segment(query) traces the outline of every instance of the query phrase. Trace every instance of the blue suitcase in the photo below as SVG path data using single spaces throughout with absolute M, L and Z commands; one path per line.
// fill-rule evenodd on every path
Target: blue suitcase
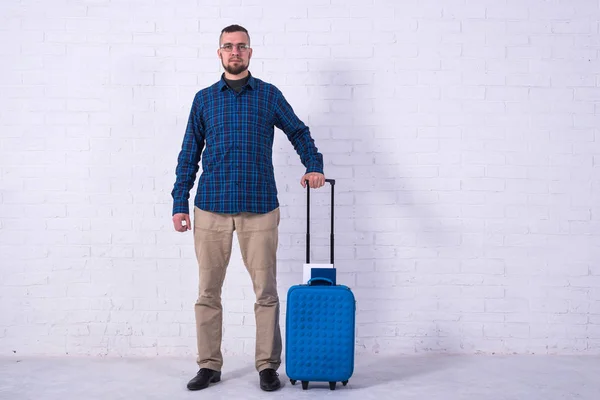
M 353 293 L 347 286 L 337 284 L 329 277 L 313 277 L 305 284 L 291 286 L 287 294 L 286 325 L 286 374 L 294 386 L 297 381 L 302 381 L 302 388 L 306 390 L 310 381 L 319 382 L 329 382 L 330 390 L 335 390 L 338 381 L 345 386 L 353 373 L 354 367 L 355 317 L 356 302 Z M 327 179 L 331 186 L 331 222 L 330 251 L 331 265 L 334 261 L 334 241 L 333 226 L 334 188 L 335 180 Z M 309 226 L 310 214 L 310 190 L 307 185 L 307 244 L 306 263 L 310 263 L 309 247 L 310 243 L 310 230 Z

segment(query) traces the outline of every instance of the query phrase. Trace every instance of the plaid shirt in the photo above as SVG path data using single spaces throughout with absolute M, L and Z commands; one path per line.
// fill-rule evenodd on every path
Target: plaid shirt
M 195 206 L 206 211 L 231 214 L 242 212 L 265 213 L 279 207 L 272 157 L 272 149 L 274 137 L 274 127 L 281 129 L 291 142 L 307 172 L 323 172 L 323 159 L 315 145 L 308 128 L 295 114 L 279 89 L 273 85 L 251 76 L 243 89 L 238 93 L 229 88 L 222 76 L 220 81 L 200 91 L 195 95 L 176 168 L 176 181 L 172 191 L 173 203 L 173 213 L 189 213 L 189 193 L 194 184 L 202 153 L 202 173 L 200 177 L 194 202 Z

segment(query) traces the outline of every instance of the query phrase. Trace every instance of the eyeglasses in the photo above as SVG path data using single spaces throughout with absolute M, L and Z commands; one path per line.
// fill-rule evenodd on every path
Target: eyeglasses
M 230 43 L 226 43 L 220 46 L 220 48 L 226 52 L 230 52 L 232 51 L 234 46 L 236 47 L 239 52 L 245 52 L 249 49 L 250 49 L 249 45 L 242 43 L 235 45 L 234 45 Z

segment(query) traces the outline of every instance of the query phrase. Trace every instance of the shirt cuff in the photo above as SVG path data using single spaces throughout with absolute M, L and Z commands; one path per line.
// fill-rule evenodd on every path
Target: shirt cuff
M 189 214 L 189 205 L 187 201 L 183 202 L 174 202 L 173 209 L 173 215 L 180 213 Z
M 324 174 L 323 169 L 323 167 L 315 165 L 316 166 L 310 166 L 306 168 L 306 174 L 314 172 Z

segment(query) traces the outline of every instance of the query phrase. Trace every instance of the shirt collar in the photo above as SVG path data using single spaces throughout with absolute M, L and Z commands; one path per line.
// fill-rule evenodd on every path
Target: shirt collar
M 248 81 L 246 85 L 247 86 L 251 89 L 255 89 L 256 87 L 256 80 L 248 70 L 249 77 Z M 224 73 L 223 73 L 219 82 L 219 90 L 222 91 L 229 87 L 228 86 L 224 78 Z

